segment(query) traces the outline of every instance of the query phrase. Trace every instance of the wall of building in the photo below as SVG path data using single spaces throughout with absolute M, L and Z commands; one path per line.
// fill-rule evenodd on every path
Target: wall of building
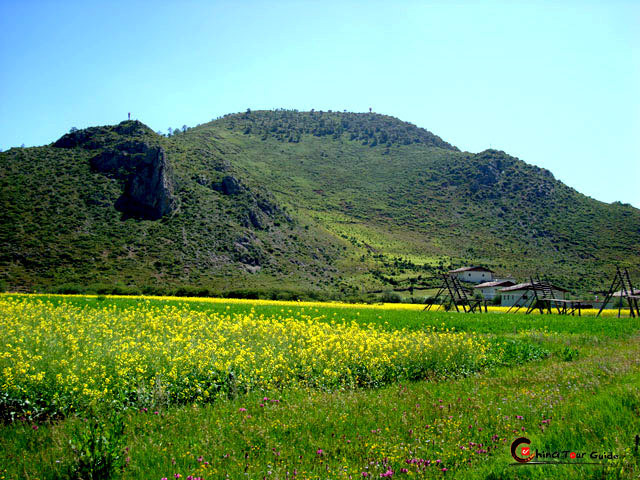
M 481 283 L 488 282 L 493 280 L 493 274 L 489 272 L 483 271 L 467 271 L 463 272 L 457 273 L 458 280 L 474 283 Z
M 487 300 L 492 300 L 496 295 L 497 294 L 496 287 L 488 287 L 484 288 L 478 289 L 482 294 L 483 298 Z
M 521 291 L 499 292 L 501 295 L 501 306 L 513 306 L 516 302 L 520 305 L 524 304 L 522 303 L 528 304 L 531 300 L 532 292 L 519 290 Z

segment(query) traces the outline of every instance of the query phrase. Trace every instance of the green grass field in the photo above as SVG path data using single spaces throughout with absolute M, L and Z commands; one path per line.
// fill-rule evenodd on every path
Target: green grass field
M 493 313 L 468 315 L 445 312 L 425 312 L 404 305 L 356 305 L 255 301 L 0 295 L 0 412 L 4 422 L 0 428 L 0 479 L 108 478 L 139 479 L 204 478 L 295 479 L 384 478 L 639 478 L 640 469 L 634 438 L 640 434 L 640 320 L 631 318 L 571 317 Z M 531 450 L 586 453 L 585 458 L 565 459 L 574 464 L 516 465 L 510 453 L 511 442 L 521 435 L 531 440 Z

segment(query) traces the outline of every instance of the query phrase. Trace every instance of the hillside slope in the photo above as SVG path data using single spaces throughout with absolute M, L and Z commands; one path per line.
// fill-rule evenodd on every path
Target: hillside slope
M 556 181 L 551 173 L 493 149 L 476 154 L 462 152 L 428 131 L 383 115 L 328 112 L 250 111 L 229 115 L 166 139 L 136 121 L 72 132 L 49 146 L 0 152 L 0 273 L 6 287 L 13 289 L 55 289 L 64 286 L 107 291 L 112 285 L 158 293 L 180 288 L 218 293 L 241 289 L 306 291 L 312 294 L 343 296 L 386 285 L 391 277 L 431 273 L 451 265 L 482 264 L 502 273 L 520 276 L 545 273 L 577 291 L 600 287 L 615 263 L 636 267 L 640 265 L 640 211 L 629 206 L 597 202 Z

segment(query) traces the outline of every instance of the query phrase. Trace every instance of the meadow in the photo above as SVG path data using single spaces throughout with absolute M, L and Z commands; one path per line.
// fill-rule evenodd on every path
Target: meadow
M 507 315 L 500 309 L 474 316 L 442 311 L 422 312 L 422 306 L 401 304 L 361 305 L 251 300 L 1 294 L 0 300 L 0 480 L 24 478 L 52 479 L 57 478 L 207 478 L 433 478 L 638 478 L 640 470 L 634 439 L 640 432 L 640 320 L 607 312 L 607 316 Z M 583 451 L 606 457 L 589 463 L 514 466 L 508 446 L 518 436 L 526 436 L 539 451 Z

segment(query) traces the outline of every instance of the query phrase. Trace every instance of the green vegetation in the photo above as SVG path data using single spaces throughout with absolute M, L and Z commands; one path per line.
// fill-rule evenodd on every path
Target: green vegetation
M 0 426 L 0 476 L 6 479 L 109 478 L 135 479 L 188 478 L 337 478 L 464 478 L 476 479 L 499 478 L 638 478 L 640 463 L 634 445 L 640 407 L 640 325 L 639 320 L 493 314 L 473 316 L 441 312 L 417 312 L 370 306 L 252 304 L 130 298 L 35 296 L 3 296 L 4 321 L 31 325 L 33 308 L 19 309 L 23 301 L 40 310 L 84 312 L 85 316 L 111 314 L 113 321 L 130 316 L 132 308 L 142 312 L 136 326 L 116 334 L 129 336 L 138 346 L 130 352 L 123 348 L 123 358 L 144 352 L 142 344 L 172 326 L 166 313 L 157 326 L 151 317 L 174 307 L 183 309 L 182 318 L 216 314 L 245 315 L 252 313 L 266 323 L 276 314 L 296 318 L 304 313 L 331 325 L 358 325 L 393 332 L 403 328 L 418 332 L 463 330 L 489 345 L 500 346 L 500 361 L 486 365 L 481 371 L 417 381 L 400 380 L 379 388 L 309 388 L 289 386 L 231 392 L 208 401 L 193 399 L 185 403 L 151 402 L 138 390 L 139 401 L 122 410 L 122 405 L 99 403 L 62 417 L 35 416 L 23 411 L 23 417 Z M 595 452 L 597 464 L 511 466 L 510 443 L 519 436 L 530 438 L 533 450 Z M 47 354 L 49 349 L 61 347 L 48 342 L 54 315 L 35 323 L 42 334 L 27 338 L 8 351 Z M 84 329 L 88 342 L 107 341 Z M 69 339 L 68 352 L 86 353 Z M 185 354 L 183 361 L 202 356 Z M 76 338 L 80 330 L 67 332 Z M 609 451 L 618 458 L 605 458 Z M 27 343 L 38 337 L 38 345 Z
M 616 263 L 636 270 L 640 265 L 640 211 L 630 206 L 597 202 L 556 181 L 549 172 L 492 149 L 476 154 L 459 151 L 426 130 L 384 115 L 329 112 L 278 111 L 236 113 L 165 138 L 136 121 L 78 131 L 44 147 L 11 149 L 0 154 L 0 282 L 13 291 L 35 291 L 171 294 L 197 292 L 213 295 L 273 297 L 283 291 L 292 298 L 365 299 L 367 290 L 383 290 L 393 286 L 388 280 L 420 275 L 429 277 L 441 269 L 468 264 L 482 264 L 499 272 L 522 278 L 539 273 L 581 295 L 603 288 Z M 122 193 L 126 175 L 93 171 L 89 162 L 93 157 L 134 139 L 166 151 L 177 209 L 157 221 L 124 218 L 113 206 Z
M 277 110 L 233 114 L 190 129 L 184 126 L 163 137 L 137 121 L 73 131 L 48 146 L 0 152 L 0 290 L 98 294 L 98 296 L 0 295 L 0 480 L 78 478 L 278 478 L 282 479 L 357 478 L 638 478 L 640 468 L 632 440 L 640 431 L 640 326 L 638 319 L 485 313 L 424 312 L 410 305 L 389 306 L 163 299 L 145 297 L 111 298 L 108 294 L 358 301 L 406 301 L 392 289 L 409 278 L 427 279 L 452 266 L 477 263 L 520 278 L 539 273 L 581 295 L 604 287 L 615 265 L 640 268 L 640 211 L 627 205 L 598 203 L 555 180 L 551 174 L 499 151 L 462 152 L 428 131 L 385 115 Z M 121 214 L 114 205 L 141 172 L 125 162 L 128 154 L 139 164 L 167 155 L 161 183 L 172 207 L 156 221 Z M 617 454 L 597 465 L 511 466 L 510 444 L 518 436 L 530 437 L 533 449 Z M 415 290 L 416 302 L 435 292 Z
M 371 147 L 390 147 L 397 145 L 422 144 L 457 151 L 458 149 L 449 144 L 427 130 L 419 128 L 412 124 L 399 121 L 393 117 L 377 114 L 361 114 L 346 112 L 303 112 L 283 110 L 253 112 L 249 110 L 243 114 L 225 116 L 220 122 L 227 127 L 243 133 L 259 136 L 264 140 L 274 138 L 282 142 L 298 143 L 307 135 L 318 137 L 330 137 L 335 140 L 347 139 Z

